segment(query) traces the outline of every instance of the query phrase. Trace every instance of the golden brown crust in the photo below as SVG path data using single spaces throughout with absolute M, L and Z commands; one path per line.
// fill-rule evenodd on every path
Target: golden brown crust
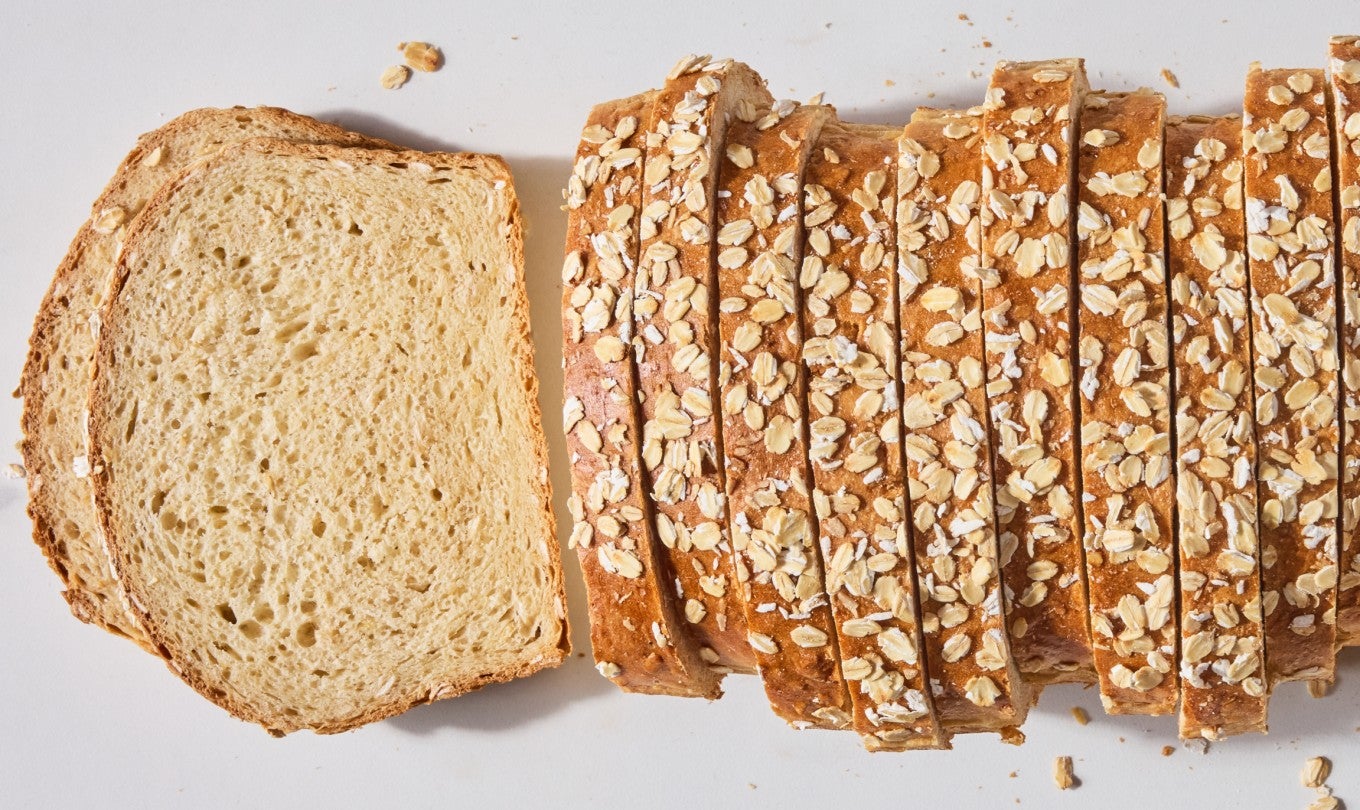
M 1163 161 L 1164 97 L 1149 90 L 1130 93 L 1094 93 L 1086 97 L 1081 119 L 1078 208 L 1079 318 L 1078 342 L 1084 540 L 1094 659 L 1105 710 L 1112 714 L 1167 714 L 1175 711 L 1178 691 L 1175 657 L 1177 630 L 1170 399 L 1170 360 L 1164 248 Z
M 202 695 L 242 720 L 258 723 L 276 737 L 302 728 L 294 718 L 269 715 L 214 684 L 198 666 L 190 650 L 179 650 L 151 611 L 126 545 L 131 542 L 111 515 L 113 494 L 106 468 L 105 439 L 115 429 L 107 420 L 112 405 L 108 371 L 121 342 L 136 327 L 120 314 L 117 300 L 131 273 L 130 258 L 136 255 L 179 192 L 219 166 L 252 153 L 298 156 L 319 160 L 340 160 L 355 165 L 374 162 L 436 165 L 474 172 L 506 199 L 507 218 L 504 231 L 517 271 L 512 316 L 521 327 L 515 351 L 533 422 L 541 425 L 528 324 L 528 304 L 523 273 L 522 222 L 509 168 L 499 156 L 456 153 L 428 153 L 301 143 L 262 138 L 233 143 L 194 165 L 154 194 L 128 232 L 101 311 L 102 323 L 91 372 L 89 430 L 90 456 L 96 514 L 118 581 L 128 594 L 130 610 L 153 648 L 172 671 Z M 461 695 L 486 685 L 522 677 L 561 664 L 570 648 L 558 546 L 550 541 L 543 546 L 552 572 L 562 628 L 551 652 L 512 668 L 433 686 L 425 694 L 376 698 L 372 707 L 343 720 L 307 727 L 318 733 L 337 733 L 404 712 L 416 705 Z M 554 531 L 547 471 L 546 439 L 540 433 L 534 440 L 535 469 L 523 471 L 533 481 L 546 531 Z
M 994 72 L 983 112 L 982 261 L 988 404 L 992 426 L 1000 552 L 1012 651 L 1022 674 L 1035 683 L 1093 680 L 1081 534 L 1072 331 L 1075 318 L 1072 255 L 1075 228 L 1070 215 L 1077 158 L 1074 146 L 1077 113 L 1087 89 L 1082 60 L 1068 59 L 1031 63 L 1002 62 Z
M 715 419 L 719 369 L 711 356 L 718 346 L 713 230 L 716 196 L 716 165 L 730 115 L 771 103 L 762 79 L 742 63 L 689 56 L 678 64 L 655 99 L 646 126 L 646 145 L 639 236 L 641 242 L 634 312 L 640 387 L 644 474 L 654 507 L 662 553 L 684 609 L 685 628 L 710 662 L 747 667 L 745 615 L 737 589 L 712 587 L 713 580 L 735 583 L 721 466 L 720 419 Z
M 1002 602 L 985 391 L 979 264 L 980 115 L 918 108 L 899 140 L 897 186 L 898 301 L 901 338 L 901 369 L 905 454 L 923 637 L 935 707 L 943 727 L 951 732 L 998 731 L 1017 728 L 1025 719 L 1033 696 L 1015 666 L 1006 633 Z M 976 687 L 983 677 L 992 685 L 983 692 Z
M 1265 732 L 1268 697 L 1264 675 L 1264 636 L 1261 622 L 1254 427 L 1251 417 L 1251 356 L 1242 187 L 1241 119 L 1236 117 L 1168 119 L 1165 135 L 1167 261 L 1170 278 L 1176 379 L 1177 525 L 1179 566 L 1181 703 L 1178 723 L 1181 737 L 1217 739 L 1249 731 Z
M 632 295 L 638 251 L 637 214 L 640 208 L 644 137 L 641 123 L 655 98 L 654 92 L 595 106 L 586 122 L 567 192 L 568 225 L 563 280 L 564 426 L 574 488 L 568 506 L 576 521 L 569 545 L 577 550 L 588 598 L 593 653 L 597 669 L 625 691 L 713 698 L 719 696 L 718 677 L 701 660 L 673 600 L 641 473 L 636 371 L 632 356 Z
M 803 338 L 797 268 L 802 256 L 802 231 L 798 208 L 808 154 L 832 110 L 782 103 L 769 110 L 760 110 L 751 122 L 734 122 L 718 165 L 719 187 L 717 226 L 721 349 L 719 353 L 725 466 L 733 542 L 753 655 L 775 714 L 795 725 L 843 727 L 848 720 L 832 617 L 823 593 L 809 485 L 805 409 L 807 378 L 802 364 Z
M 1340 263 L 1339 274 L 1344 317 L 1341 326 L 1344 441 L 1342 460 L 1342 522 L 1337 617 L 1338 642 L 1347 645 L 1360 645 L 1360 37 L 1333 37 L 1330 44 L 1330 69 L 1333 99 L 1332 125 L 1336 156 L 1335 171 Z
M 933 709 L 921 643 L 915 581 L 906 513 L 899 398 L 895 285 L 895 164 L 898 129 L 831 123 L 824 128 L 809 161 L 802 198 L 806 237 L 800 280 L 804 292 L 804 356 L 809 376 L 808 411 L 815 508 L 843 674 L 849 689 L 854 727 L 871 751 L 942 747 L 947 744 Z
M 1335 612 L 1338 577 L 1337 541 L 1339 425 L 1337 420 L 1338 376 L 1334 232 L 1326 77 L 1318 70 L 1263 70 L 1254 65 L 1246 81 L 1244 128 L 1244 187 L 1253 328 L 1263 605 L 1266 622 L 1267 673 L 1271 685 L 1288 680 L 1331 680 L 1335 664 Z
M 75 457 L 88 461 L 84 448 L 83 410 L 96 316 L 125 227 L 143 207 L 149 190 L 171 179 L 200 155 L 185 155 L 180 152 L 204 131 L 232 134 L 233 125 L 254 134 L 268 134 L 344 144 L 382 146 L 386 144 L 280 108 L 244 108 L 193 110 L 142 136 L 93 205 L 90 218 L 82 225 L 56 272 L 36 316 L 21 381 L 23 452 L 29 490 L 28 512 L 33 522 L 33 537 L 66 589 L 63 594 L 76 617 L 128 638 L 154 653 L 124 602 L 99 539 L 81 531 L 96 524 L 88 479 L 75 472 Z

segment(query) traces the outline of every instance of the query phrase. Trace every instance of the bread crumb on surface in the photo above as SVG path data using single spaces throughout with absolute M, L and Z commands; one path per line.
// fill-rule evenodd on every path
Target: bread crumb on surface
M 403 65 L 392 65 L 385 69 L 381 75 L 380 79 L 382 87 L 389 90 L 399 88 L 405 84 L 410 78 L 412 74 L 411 69 Z
M 1165 745 L 1161 750 L 1162 756 L 1167 757 L 1172 756 L 1175 752 L 1174 746 L 1169 745 Z
M 409 67 L 422 72 L 434 72 L 442 66 L 443 60 L 442 53 L 439 48 L 425 42 L 403 42 L 397 45 Z
M 1330 690 L 1331 682 L 1322 680 L 1311 680 L 1307 682 L 1307 689 L 1311 697 L 1316 698 L 1322 698 L 1327 696 Z
M 1179 88 L 1180 86 L 1178 79 L 1173 72 L 1166 68 L 1162 68 L 1160 72 L 1160 76 L 1166 84 L 1173 88 Z
M 1083 707 L 1072 707 L 1071 712 L 1072 716 L 1079 725 L 1086 726 L 1090 721 L 1089 713 Z
M 3 477 L 16 480 L 25 478 L 26 474 L 24 467 L 16 463 L 7 463 L 3 469 Z
M 1053 775 L 1056 786 L 1061 790 L 1068 790 L 1074 788 L 1077 784 L 1073 774 L 1073 769 L 1072 758 L 1069 756 L 1058 756 L 1054 762 Z

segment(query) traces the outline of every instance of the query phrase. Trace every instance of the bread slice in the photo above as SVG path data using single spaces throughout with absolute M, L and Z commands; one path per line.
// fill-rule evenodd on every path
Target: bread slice
M 931 701 L 923 655 L 906 506 L 899 396 L 898 327 L 895 288 L 895 169 L 899 128 L 830 123 L 825 125 L 809 162 L 803 195 L 806 236 L 800 282 L 805 292 L 804 324 L 814 501 L 844 677 L 849 686 L 854 727 L 870 751 L 944 747 L 946 743 Z
M 686 630 L 710 662 L 749 669 L 744 608 L 711 582 L 736 582 L 721 465 L 721 418 L 714 418 L 719 369 L 712 356 L 718 347 L 714 224 L 717 168 L 729 120 L 750 117 L 772 102 L 761 78 L 745 64 L 688 56 L 675 66 L 655 99 L 648 119 L 639 234 L 641 246 L 634 310 L 643 433 L 643 467 L 655 508 L 658 533 L 679 600 L 685 605 Z
M 140 137 L 94 205 L 57 270 L 36 318 L 21 381 L 23 442 L 22 448 L 29 489 L 29 510 L 35 540 L 62 581 L 66 600 L 75 617 L 149 646 L 120 592 L 98 531 L 90 486 L 85 417 L 90 364 L 99 327 L 98 315 L 126 228 L 154 192 L 193 162 L 236 140 L 258 136 L 317 142 L 368 144 L 377 143 L 335 126 L 277 108 L 195 109 Z
M 733 545 L 752 653 L 774 713 L 795 726 L 841 728 L 849 724 L 849 706 L 837 652 L 834 622 L 826 599 L 810 493 L 806 409 L 807 376 L 803 366 L 802 296 L 796 280 L 804 248 L 799 202 L 809 152 L 833 111 L 826 107 L 781 102 L 747 122 L 738 120 L 729 130 L 723 159 L 718 162 L 717 219 L 720 383 L 724 463 Z
M 1321 70 L 1263 70 L 1254 63 L 1246 80 L 1244 127 L 1244 187 L 1252 313 L 1260 510 L 1263 604 L 1266 621 L 1267 673 L 1271 685 L 1288 680 L 1332 680 L 1335 666 L 1335 613 L 1338 579 L 1338 362 L 1334 222 L 1326 77 Z
M 1267 700 L 1257 538 L 1256 445 L 1251 410 L 1251 346 L 1242 186 L 1242 128 L 1239 116 L 1212 118 L 1168 118 L 1165 134 L 1167 249 L 1176 378 L 1177 518 L 1180 635 L 1179 670 L 1181 684 L 1180 737 L 1216 740 L 1248 731 L 1266 732 Z
M 1077 119 L 1087 87 L 1082 59 L 998 63 L 984 105 L 981 227 L 984 323 L 1001 563 L 1012 652 L 1022 675 L 1036 683 L 1093 680 L 1083 553 L 1072 335 L 1075 319 L 1073 250 Z
M 528 326 L 519 210 L 508 169 L 498 157 L 373 150 L 254 140 L 226 148 L 157 192 L 129 232 L 103 314 L 90 397 L 90 453 L 99 523 L 138 621 L 178 675 L 228 711 L 278 734 L 304 728 L 331 733 L 559 663 L 568 651 L 566 618 Z
M 1175 711 L 1178 697 L 1176 583 L 1173 513 L 1175 497 L 1171 426 L 1170 344 L 1164 228 L 1163 159 L 1164 97 L 1144 88 L 1133 93 L 1093 93 L 1086 97 L 1081 119 L 1078 208 L 1080 418 L 1085 552 L 1094 657 L 1104 708 L 1110 714 L 1167 714 Z
M 1342 361 L 1343 433 L 1341 513 L 1342 518 L 1336 631 L 1339 644 L 1360 645 L 1360 36 L 1332 37 L 1329 50 L 1332 97 L 1332 124 L 1335 155 L 1337 218 L 1340 266 L 1338 270 L 1343 306 L 1340 339 Z
M 922 626 L 935 706 L 942 725 L 952 732 L 996 731 L 1015 738 L 1032 701 L 1031 691 L 1020 677 L 1011 654 L 1003 613 L 986 400 L 979 266 L 980 118 L 978 114 L 918 108 L 899 139 L 896 214 L 905 455 Z M 985 691 L 967 688 L 983 677 L 993 686 Z
M 568 218 L 566 254 L 563 273 L 563 364 L 565 380 L 563 422 L 571 465 L 573 491 L 567 505 L 575 521 L 569 545 L 577 550 L 588 598 L 593 653 L 597 669 L 626 691 L 712 698 L 719 696 L 719 677 L 708 668 L 682 628 L 642 481 L 636 371 L 632 356 L 632 309 L 638 250 L 637 224 L 641 198 L 643 122 L 656 96 L 651 92 L 595 106 L 587 119 L 566 195 Z

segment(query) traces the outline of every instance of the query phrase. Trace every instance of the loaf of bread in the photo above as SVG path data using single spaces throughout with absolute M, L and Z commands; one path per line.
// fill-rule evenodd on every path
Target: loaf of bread
M 99 525 L 138 623 L 175 672 L 207 698 L 276 734 L 301 729 L 334 732 L 559 663 L 567 653 L 566 616 L 528 328 L 519 209 L 507 167 L 498 157 L 304 145 L 274 140 L 253 140 L 224 149 L 159 190 L 130 228 L 102 316 L 90 397 L 90 457 Z
M 229 144 L 252 136 L 355 145 L 384 145 L 346 130 L 277 108 L 242 108 L 193 110 L 140 137 L 96 202 L 56 272 L 35 320 L 20 386 L 23 403 L 23 454 L 29 488 L 29 509 L 35 540 L 64 584 L 64 595 L 75 617 L 131 639 L 149 649 L 147 638 L 126 605 L 100 536 L 94 511 L 86 433 L 86 402 L 91 361 L 100 326 L 99 313 L 126 230 L 154 192 L 194 162 Z

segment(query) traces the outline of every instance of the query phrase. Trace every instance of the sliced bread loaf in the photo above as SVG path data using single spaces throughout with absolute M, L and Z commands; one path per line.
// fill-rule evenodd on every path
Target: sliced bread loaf
M 1334 676 L 1338 571 L 1338 480 L 1340 429 L 1337 419 L 1339 372 L 1331 160 L 1326 77 L 1321 70 L 1262 69 L 1253 64 L 1246 81 L 1243 124 L 1244 196 L 1253 333 L 1263 606 L 1266 624 L 1267 674 L 1271 684 L 1293 680 L 1330 681 Z
M 683 626 L 642 479 L 636 369 L 632 356 L 633 328 L 632 310 L 638 251 L 637 225 L 641 196 L 643 121 L 652 107 L 654 92 L 595 106 L 586 122 L 566 196 L 568 216 L 567 249 L 563 275 L 563 357 L 565 388 L 563 423 L 571 465 L 573 491 L 567 505 L 575 521 L 569 544 L 577 550 L 588 597 L 592 645 L 597 670 L 627 691 L 684 696 L 718 697 L 719 678 L 700 657 Z
M 898 296 L 901 343 L 902 404 L 908 493 L 925 649 L 935 706 L 944 729 L 957 733 L 995 731 L 1014 738 L 1033 698 L 1015 666 L 1006 632 L 998 554 L 990 439 L 987 420 L 981 307 L 982 279 L 979 273 L 980 115 L 921 108 L 915 112 L 898 142 L 897 201 Z M 984 678 L 991 687 L 977 688 Z
M 76 617 L 146 645 L 146 639 L 120 594 L 99 534 L 93 506 L 85 419 L 91 361 L 99 328 L 98 314 L 128 225 L 156 190 L 195 161 L 220 149 L 225 144 L 257 136 L 303 141 L 360 144 L 374 143 L 354 133 L 279 108 L 239 108 L 194 110 L 141 137 L 92 208 L 91 218 L 82 226 L 57 270 L 36 318 L 20 387 L 23 403 L 23 453 L 30 493 L 28 510 L 34 524 L 33 536 L 66 588 L 63 594 Z
M 314 146 L 264 140 L 228 147 L 157 192 L 129 233 L 104 310 L 90 397 L 90 453 L 99 523 L 138 621 L 175 672 L 206 697 L 277 734 L 304 728 L 331 733 L 559 663 L 569 647 L 529 335 L 519 210 L 507 167 L 496 157 Z
M 1180 628 L 1179 669 L 1181 684 L 1179 735 L 1217 740 L 1237 733 L 1266 730 L 1267 699 L 1260 589 L 1260 559 L 1257 526 L 1256 440 L 1252 418 L 1250 325 L 1242 186 L 1242 129 L 1239 117 L 1170 119 L 1166 128 L 1167 251 L 1177 391 L 1175 409 Z

